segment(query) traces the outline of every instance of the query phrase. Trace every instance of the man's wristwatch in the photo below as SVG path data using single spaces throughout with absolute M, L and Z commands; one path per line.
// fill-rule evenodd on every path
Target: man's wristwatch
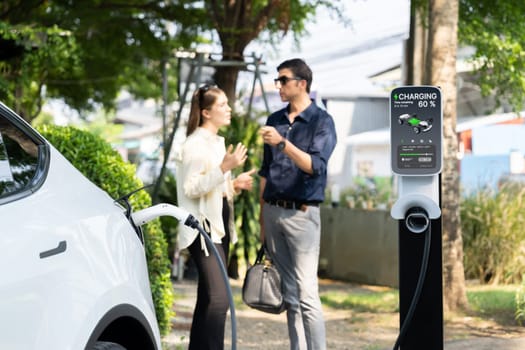
M 278 150 L 281 151 L 285 148 L 286 144 L 285 142 L 285 138 L 283 137 L 279 143 L 277 145 Z

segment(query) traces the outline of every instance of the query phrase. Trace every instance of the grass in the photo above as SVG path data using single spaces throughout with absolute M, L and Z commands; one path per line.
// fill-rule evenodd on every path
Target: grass
M 390 289 L 383 291 L 375 291 L 366 289 L 361 291 L 354 291 L 350 294 L 344 293 L 342 291 L 321 293 L 321 300 L 324 305 L 336 309 L 351 309 L 358 312 L 368 312 L 387 313 L 398 312 L 398 291 L 394 289 Z
M 498 323 L 504 325 L 516 325 L 517 323 L 514 316 L 516 309 L 516 293 L 519 288 L 519 285 L 498 285 L 494 286 L 490 285 L 476 285 L 474 286 L 467 286 L 467 298 L 473 315 L 482 318 L 488 318 L 492 319 Z
M 470 307 L 468 312 L 469 316 L 485 319 L 490 319 L 502 325 L 516 325 L 517 323 L 514 318 L 516 307 L 515 298 L 519 285 L 467 285 L 467 297 Z M 398 290 L 389 288 L 382 288 L 378 290 L 364 289 L 347 293 L 343 291 L 333 291 L 321 293 L 321 300 L 323 305 L 336 309 L 350 309 L 357 312 L 390 313 L 395 313 L 399 311 L 398 304 Z

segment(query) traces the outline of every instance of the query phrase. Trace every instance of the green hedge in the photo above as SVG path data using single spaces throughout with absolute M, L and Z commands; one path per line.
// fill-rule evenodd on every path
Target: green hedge
M 124 161 L 118 152 L 113 149 L 110 144 L 101 138 L 88 132 L 72 127 L 63 127 L 52 125 L 43 125 L 39 127 L 40 133 L 72 163 L 77 169 L 98 186 L 107 192 L 111 197 L 116 198 L 142 187 L 142 181 L 135 176 L 135 166 Z M 146 253 L 148 261 L 148 268 L 154 304 L 161 333 L 165 336 L 170 330 L 171 324 L 173 296 L 172 287 L 170 279 L 170 267 L 167 255 L 167 245 L 158 219 L 147 224 L 144 228 Z M 151 206 L 151 196 L 145 191 L 139 191 L 129 199 L 135 211 Z

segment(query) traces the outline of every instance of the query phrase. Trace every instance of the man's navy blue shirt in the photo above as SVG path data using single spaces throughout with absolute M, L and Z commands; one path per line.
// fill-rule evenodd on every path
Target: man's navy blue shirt
M 270 115 L 267 120 L 266 125 L 275 127 L 279 133 L 297 147 L 311 156 L 313 173 L 311 175 L 298 168 L 292 160 L 276 147 L 265 144 L 263 160 L 259 175 L 267 179 L 263 195 L 264 201 L 283 200 L 319 203 L 323 201 L 327 178 L 327 164 L 337 142 L 335 127 L 332 117 L 324 110 L 320 108 L 312 101 L 309 107 L 302 112 L 290 123 L 288 117 L 289 111 L 288 106 Z

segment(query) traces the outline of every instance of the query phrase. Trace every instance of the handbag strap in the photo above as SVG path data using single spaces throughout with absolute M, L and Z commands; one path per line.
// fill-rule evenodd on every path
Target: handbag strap
M 262 262 L 262 259 L 265 254 L 264 249 L 265 248 L 264 244 L 262 244 L 257 253 L 257 255 L 256 259 L 255 264 L 258 264 Z

